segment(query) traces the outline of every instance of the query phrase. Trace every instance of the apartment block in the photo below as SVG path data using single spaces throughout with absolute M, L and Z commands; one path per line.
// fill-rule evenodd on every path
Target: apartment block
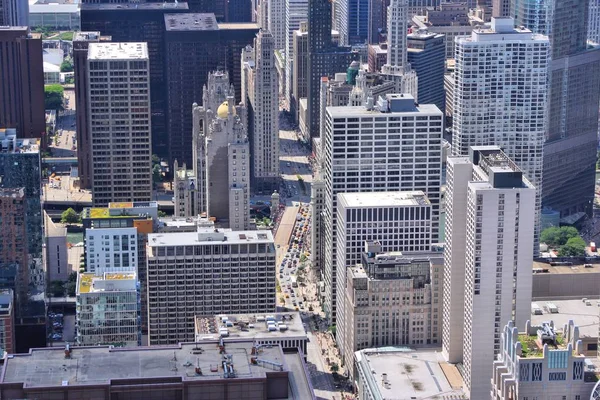
M 527 320 L 524 331 L 519 331 L 513 321 L 509 321 L 502 331 L 501 341 L 502 347 L 497 359 L 493 364 L 493 371 L 491 395 L 492 400 L 533 398 L 548 399 L 555 398 L 582 399 L 598 399 L 598 361 L 586 357 L 583 353 L 583 347 L 579 335 L 579 327 L 571 320 L 566 324 L 557 327 L 552 320 L 535 326 Z
M 19 138 L 42 138 L 46 131 L 45 118 L 44 87 L 44 82 L 42 48 L 42 39 L 40 34 L 30 34 L 27 26 L 4 26 L 0 25 L 0 55 L 1 59 L 0 74 L 0 122 L 0 128 L 15 128 Z M 17 1 L 11 0 L 7 2 L 16 5 Z M 6 0 L 2 0 L 0 3 L 6 3 Z M 27 1 L 18 1 L 23 4 Z M 10 20 L 5 25 L 10 25 Z
M 140 286 L 135 272 L 105 272 L 100 274 L 88 273 L 79 273 L 77 282 L 76 297 L 77 344 L 83 346 L 91 346 L 111 344 L 117 347 L 141 345 L 141 325 Z
M 452 155 L 457 156 L 468 156 L 470 146 L 480 146 L 495 145 L 501 147 L 510 159 L 514 161 L 537 190 L 536 211 L 536 225 L 539 225 L 541 208 L 544 137 L 546 133 L 546 108 L 548 97 L 548 65 L 550 53 L 550 44 L 547 37 L 536 34 L 525 28 L 515 28 L 513 18 L 492 18 L 491 27 L 476 28 L 470 37 L 459 38 L 456 42 L 456 60 L 452 135 Z M 536 226 L 535 253 L 539 239 L 539 226 Z
M 148 263 L 148 301 L 149 345 L 194 341 L 195 315 L 207 315 L 243 313 L 267 313 L 274 312 L 276 307 L 276 287 L 275 248 L 272 234 L 268 231 L 233 231 L 198 228 L 198 232 L 153 234 L 149 235 L 147 255 Z
M 107 206 L 111 202 L 151 201 L 152 192 L 151 165 L 151 115 L 148 48 L 146 43 L 90 43 L 88 49 L 87 71 L 89 92 L 88 119 L 91 142 L 92 180 L 92 200 L 95 207 Z
M 44 210 L 44 238 L 45 242 L 44 263 L 46 274 L 45 278 L 48 283 L 56 280 L 66 282 L 70 273 L 72 272 L 68 262 L 67 235 L 67 228 L 63 226 L 57 226 Z
M 512 320 L 522 324 L 530 318 L 532 287 L 531 261 L 533 257 L 533 245 L 535 225 L 535 187 L 527 180 L 519 166 L 496 146 L 471 147 L 469 157 L 449 157 L 447 163 L 446 220 L 446 244 L 444 252 L 443 354 L 449 363 L 463 362 L 464 368 L 463 376 L 470 399 L 488 398 L 490 391 L 491 365 L 501 350 L 501 321 Z
M 325 308 L 328 318 L 334 321 L 336 316 L 337 264 L 337 239 L 339 225 L 337 218 L 337 194 L 347 192 L 424 191 L 431 204 L 431 236 L 437 238 L 439 228 L 442 118 L 442 112 L 434 105 L 417 105 L 413 97 L 407 94 L 389 94 L 379 98 L 376 106 L 371 98 L 366 106 L 327 107 L 325 117 L 323 178 L 325 182 L 325 205 L 322 218 L 325 231 L 322 235 L 325 242 L 324 266 Z M 313 243 L 312 249 L 317 249 L 319 244 Z
M 132 271 L 137 272 L 138 268 L 137 262 L 138 258 L 137 228 L 133 227 L 129 228 L 94 228 L 85 230 L 86 260 L 86 267 L 88 272 L 99 274 L 106 272 L 127 272 Z
M 421 347 L 441 343 L 442 317 L 441 309 L 442 302 L 443 259 L 441 254 L 433 257 L 429 254 L 417 255 L 404 255 L 400 252 L 383 252 L 380 243 L 366 241 L 361 263 L 347 267 L 347 284 L 339 299 L 344 303 L 344 318 L 336 326 L 338 344 L 346 365 L 352 365 L 355 352 L 366 348 L 394 346 Z

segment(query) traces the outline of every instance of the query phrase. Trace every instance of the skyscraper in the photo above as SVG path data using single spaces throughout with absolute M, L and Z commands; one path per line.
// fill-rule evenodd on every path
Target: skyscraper
M 285 0 L 273 0 L 269 1 L 268 16 L 268 29 L 273 36 L 275 49 L 278 50 L 284 50 L 286 45 L 286 38 L 287 34 L 286 27 L 286 12 L 285 8 L 286 2 Z
M 29 2 L 21 0 L 0 0 L 0 26 L 29 26 Z
M 600 0 L 589 0 L 588 30 L 587 40 L 600 45 Z
M 285 46 L 286 70 L 285 77 L 286 75 L 285 96 L 290 112 L 293 112 L 292 95 L 293 86 L 295 78 L 293 74 L 294 51 L 293 44 L 293 37 L 296 31 L 300 29 L 301 22 L 308 22 L 308 0 L 285 0 L 285 21 L 286 41 Z M 307 26 L 305 30 L 307 32 Z
M 275 43 L 274 36 L 268 31 L 261 29 L 254 42 L 254 49 L 248 46 L 244 51 L 245 57 L 242 68 L 242 101 L 246 106 L 247 110 L 248 132 L 251 153 L 250 166 L 252 188 L 254 192 L 272 192 L 279 189 L 280 170 L 279 149 L 279 111 L 278 78 L 275 63 L 274 47 Z
M 88 117 L 91 152 L 92 184 L 92 198 L 94 206 L 106 206 L 111 202 L 150 201 L 152 196 L 151 161 L 150 82 L 148 48 L 146 43 L 90 43 L 88 50 L 87 76 L 89 93 Z
M 258 26 L 252 23 L 244 24 L 217 23 L 213 14 L 169 14 L 165 15 L 166 35 L 166 56 L 169 61 L 165 67 L 166 81 L 169 89 L 167 106 L 169 141 L 169 158 L 171 165 L 176 159 L 180 164 L 193 165 L 192 148 L 192 104 L 203 99 L 203 89 L 206 84 L 209 73 L 220 68 L 228 71 L 235 91 L 235 98 L 241 98 L 241 53 L 245 46 L 251 45 L 258 30 Z
M 291 88 L 291 95 L 289 103 L 290 111 L 294 116 L 294 121 L 298 121 L 299 102 L 301 98 L 307 98 L 308 82 L 308 40 L 307 21 L 300 24 L 300 29 L 294 32 L 293 41 L 293 66 L 292 70 L 293 82 Z
M 431 33 L 424 29 L 420 29 L 412 33 L 407 36 L 407 60 L 417 75 L 418 79 L 418 101 L 425 104 L 435 104 L 440 110 L 445 111 L 444 75 L 445 71 L 445 37 L 441 34 Z
M 42 53 L 42 42 L 40 34 L 29 34 L 27 26 L 19 26 L 14 27 L 0 26 L 0 128 L 15 128 L 18 136 L 25 138 L 39 138 L 45 134 L 46 126 L 45 121 L 44 82 Z
M 530 318 L 532 283 L 531 264 L 534 238 L 536 191 L 515 163 L 496 146 L 477 146 L 470 149 L 469 157 L 448 157 L 446 207 L 446 246 L 444 252 L 443 326 L 442 344 L 444 357 L 451 363 L 463 362 L 464 368 L 464 380 L 470 399 L 484 399 L 490 396 L 493 361 L 501 349 L 502 321 L 512 320 L 521 325 Z
M 454 99 L 452 156 L 467 156 L 470 146 L 497 145 L 518 165 L 537 190 L 536 214 L 536 244 L 539 236 L 538 228 L 540 211 L 543 158 L 543 145 L 546 119 L 547 83 L 548 60 L 550 49 L 547 37 L 534 34 L 526 28 L 514 28 L 513 18 L 492 18 L 491 27 L 475 29 L 470 37 L 457 38 Z
M 598 124 L 598 104 L 600 100 L 600 47 L 588 45 L 588 23 L 592 22 L 592 13 L 597 12 L 598 2 L 594 0 L 549 0 L 542 2 L 531 2 L 523 0 L 518 0 L 515 9 L 516 22 L 538 33 L 547 33 L 550 39 L 551 49 L 551 61 L 549 65 L 549 93 L 547 109 L 548 118 L 544 148 L 544 164 L 543 168 L 544 184 L 542 188 L 542 205 L 560 213 L 562 217 L 578 213 L 592 214 L 595 186 L 595 170 Z
M 369 11 L 370 1 L 366 0 L 340 0 L 335 2 L 336 10 L 336 28 L 340 34 L 339 45 L 344 45 L 365 44 L 369 36 Z
M 325 256 L 316 255 L 324 260 L 325 303 L 324 307 L 328 319 L 334 322 L 336 317 L 337 269 L 337 204 L 336 195 L 343 192 L 400 191 L 422 190 L 427 196 L 431 204 L 432 237 L 437 237 L 439 226 L 441 159 L 442 113 L 435 105 L 416 105 L 414 98 L 406 93 L 382 96 L 375 106 L 370 99 L 365 106 L 327 107 L 325 112 L 323 176 L 325 183 L 325 204 L 322 219 L 325 232 L 316 235 L 325 241 Z M 319 243 L 312 243 L 313 251 L 320 248 Z M 377 129 L 372 123 L 377 117 Z

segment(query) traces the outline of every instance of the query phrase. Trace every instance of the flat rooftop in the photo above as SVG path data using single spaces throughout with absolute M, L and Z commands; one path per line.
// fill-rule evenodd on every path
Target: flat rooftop
M 563 326 L 571 320 L 579 327 L 580 338 L 598 338 L 600 301 L 597 297 L 597 299 L 589 299 L 592 305 L 588 306 L 581 299 L 565 300 L 540 300 L 532 302 L 542 309 L 543 315 L 531 315 L 530 319 L 533 325 L 541 325 L 543 322 L 554 321 L 555 329 L 562 330 Z M 555 304 L 558 309 L 558 313 L 549 313 L 547 305 L 549 303 Z
M 229 335 L 225 340 L 240 338 L 249 340 L 252 339 L 272 339 L 297 338 L 299 337 L 306 338 L 306 332 L 303 326 L 299 312 L 291 312 L 287 313 L 251 314 L 225 314 L 212 317 L 196 316 L 196 340 L 201 340 L 205 337 L 219 338 L 219 329 L 224 328 L 228 329 Z M 267 315 L 274 317 L 276 322 L 284 325 L 288 329 L 282 330 L 269 331 L 266 319 Z M 234 325 L 231 327 L 227 327 L 222 318 L 225 317 Z M 248 327 L 251 323 L 252 328 Z M 263 319 L 259 322 L 257 319 Z
M 24 383 L 24 387 L 55 387 L 64 386 L 109 384 L 111 380 L 118 379 L 153 378 L 176 377 L 188 381 L 206 381 L 223 379 L 223 371 L 219 367 L 223 358 L 215 341 L 209 342 L 180 344 L 176 346 L 160 347 L 141 347 L 125 349 L 118 349 L 107 346 L 85 347 L 72 347 L 71 359 L 66 359 L 64 348 L 47 348 L 31 349 L 28 354 L 11 355 L 6 360 L 2 370 L 1 383 Z M 229 342 L 225 347 L 225 354 L 231 355 L 236 378 L 247 379 L 264 378 L 266 373 L 280 370 L 276 367 L 265 363 L 251 366 L 251 355 L 253 343 L 249 341 Z M 283 364 L 283 371 L 290 371 L 284 360 L 283 353 L 279 345 L 261 349 L 260 358 L 276 363 Z M 199 366 L 203 375 L 196 375 L 195 370 Z
M 398 347 L 366 349 L 356 352 L 355 356 L 358 361 L 358 366 L 366 377 L 365 386 L 369 387 L 371 391 L 380 393 L 374 398 L 393 399 L 420 399 L 443 398 L 463 398 L 464 392 L 460 389 L 453 389 L 440 365 L 445 362 L 440 350 L 428 349 L 416 350 Z M 387 374 L 387 384 L 383 382 L 383 374 Z
M 136 289 L 136 284 L 137 284 L 135 272 L 123 272 L 119 273 L 115 272 L 107 272 L 100 276 L 90 273 L 83 273 L 79 274 L 78 281 L 77 294 L 125 291 L 131 291 Z M 118 285 L 110 285 L 110 281 L 114 282 L 119 281 Z
M 195 232 L 181 232 L 148 234 L 148 247 L 173 246 L 193 245 L 224 244 L 238 244 L 259 243 L 270 244 L 274 243 L 273 234 L 269 231 L 233 231 L 220 229 L 200 228 Z
M 378 192 L 370 193 L 366 192 L 358 193 L 341 193 L 337 194 L 339 202 L 347 207 L 352 208 L 377 207 L 422 206 L 428 206 L 430 203 L 426 195 L 421 191 L 404 191 L 402 192 L 394 191 L 388 192 Z
M 395 116 L 399 114 L 413 114 L 417 113 L 430 114 L 443 114 L 435 104 L 420 104 L 415 106 L 415 109 L 410 111 L 388 112 L 381 112 L 376 108 L 369 110 L 364 106 L 338 106 L 334 107 L 328 106 L 326 109 L 329 114 L 334 118 L 348 118 L 372 116 Z
M 553 265 L 549 262 L 539 261 L 533 261 L 532 267 L 535 274 L 589 274 L 600 273 L 600 264 L 599 260 L 595 260 L 584 263 L 580 263 L 576 262 L 571 265 Z M 585 264 L 591 265 L 591 267 L 584 267 Z
M 179 14 L 165 14 L 164 18 L 165 20 L 165 27 L 167 31 L 207 31 L 218 30 L 219 26 L 217 23 L 215 15 L 211 13 L 183 13 Z
M 98 31 L 92 31 L 88 32 L 75 32 L 73 36 L 73 41 L 99 41 L 101 37 L 101 33 Z
M 146 43 L 138 42 L 122 42 L 118 43 L 90 43 L 88 50 L 88 60 L 139 60 L 148 59 L 148 49 Z
M 108 10 L 136 11 L 153 10 L 180 10 L 184 11 L 189 9 L 187 2 L 168 2 L 155 3 L 139 3 L 119 4 L 113 3 L 91 4 L 85 3 L 80 6 L 82 11 L 101 10 L 105 11 Z

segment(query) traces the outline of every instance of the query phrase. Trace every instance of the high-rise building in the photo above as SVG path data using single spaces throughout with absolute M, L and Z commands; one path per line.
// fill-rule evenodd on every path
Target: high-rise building
M 173 173 L 174 177 L 173 187 L 174 191 L 174 217 L 192 217 L 197 216 L 201 213 L 198 202 L 200 197 L 198 181 L 193 169 L 187 169 L 185 162 L 181 168 L 175 160 Z
M 252 22 L 252 0 L 226 0 L 226 19 L 227 23 L 248 23 Z
M 489 397 L 491 388 L 492 364 L 501 349 L 502 321 L 512 320 L 522 324 L 530 318 L 532 288 L 531 261 L 533 257 L 534 232 L 536 223 L 536 190 L 513 160 L 496 146 L 479 146 L 470 148 L 469 157 L 449 157 L 447 163 L 446 222 L 446 244 L 444 252 L 443 339 L 443 354 L 449 363 L 463 362 L 464 368 L 463 376 L 470 399 L 481 399 Z
M 511 16 L 511 2 L 519 1 L 521 0 L 492 0 L 492 16 L 498 18 L 503 17 L 507 17 Z M 530 0 L 525 0 L 528 1 Z M 540 3 L 542 2 L 537 2 Z
M 390 1 L 388 0 L 373 0 L 369 2 L 368 19 L 368 44 L 378 44 L 382 41 L 387 25 L 387 11 Z
M 429 345 L 439 345 L 441 341 L 441 310 L 443 267 L 443 261 L 441 254 L 405 255 L 401 252 L 384 252 L 378 243 L 367 242 L 360 263 L 347 266 L 347 283 L 344 290 L 339 296 L 344 305 L 345 319 L 336 324 L 336 337 L 345 365 L 352 365 L 355 352 L 366 348 L 396 346 L 423 347 Z
M 441 164 L 442 112 L 433 105 L 417 105 L 413 97 L 407 94 L 388 94 L 374 105 L 372 98 L 363 106 L 327 107 L 325 112 L 323 176 L 325 183 L 325 205 L 322 218 L 325 231 L 321 235 L 325 242 L 325 256 L 320 256 L 324 261 L 325 311 L 328 319 L 332 321 L 336 319 L 337 261 L 336 257 L 338 246 L 337 194 L 345 192 L 402 191 L 422 190 L 431 202 L 432 235 L 436 239 L 439 226 Z M 313 242 L 312 248 L 315 252 L 320 245 Z
M 268 2 L 269 5 L 268 10 L 268 31 L 270 31 L 273 36 L 274 42 L 274 50 L 284 50 L 286 45 L 286 38 L 287 34 L 286 27 L 286 12 L 285 8 L 286 2 L 285 0 L 273 0 Z
M 308 26 L 307 22 L 302 22 L 299 30 L 294 31 L 293 42 L 293 64 L 292 73 L 293 79 L 290 102 L 289 103 L 290 111 L 294 116 L 294 120 L 298 122 L 299 102 L 301 98 L 306 98 L 308 94 Z
M 254 24 L 224 23 L 218 25 L 213 14 L 166 14 L 165 18 L 166 32 L 166 53 L 169 61 L 165 68 L 168 91 L 168 109 L 169 154 L 170 166 L 177 160 L 180 164 L 193 165 L 192 136 L 192 103 L 201 101 L 209 73 L 218 69 L 226 70 L 235 89 L 235 99 L 241 99 L 241 53 L 246 46 L 252 44 L 255 36 L 258 32 L 258 26 Z
M 247 230 L 250 226 L 250 145 L 243 121 L 246 117 L 246 109 L 242 106 L 235 106 L 234 89 L 230 84 L 227 72 L 217 71 L 209 74 L 208 83 L 203 92 L 203 106 L 193 105 L 193 132 L 194 170 L 197 178 L 200 197 L 198 201 L 200 214 L 205 212 L 208 217 L 214 217 L 219 225 L 236 230 Z
M 24 188 L 0 188 L 0 229 L 0 268 L 0 287 L 14 290 L 20 304 L 26 300 L 29 281 L 29 260 L 27 228 L 28 222 L 26 206 L 26 200 Z
M 443 34 L 438 34 L 419 29 L 407 36 L 407 59 L 418 78 L 418 101 L 425 104 L 435 104 L 440 110 L 445 111 L 444 74 L 445 72 L 445 38 Z
M 29 2 L 20 0 L 0 0 L 0 26 L 26 27 L 29 26 Z
M 101 36 L 99 32 L 75 32 L 73 39 L 73 55 L 76 109 L 77 143 L 78 174 L 80 178 L 80 188 L 91 188 L 91 158 L 90 153 L 91 147 L 90 143 L 88 114 L 88 95 L 89 91 L 88 84 L 87 61 L 89 44 L 102 41 L 106 42 L 110 41 L 110 37 Z
M 135 272 L 106 272 L 102 274 L 86 273 L 79 273 L 76 288 L 77 308 L 76 312 L 77 332 L 77 344 L 83 346 L 90 346 L 111 344 L 119 347 L 126 346 L 140 346 L 142 333 L 141 329 L 140 286 Z
M 254 48 L 248 47 L 243 51 L 242 70 L 242 101 L 246 107 L 247 111 L 248 135 L 250 143 L 250 162 L 251 184 L 253 192 L 258 193 L 262 192 L 269 193 L 279 189 L 280 173 L 279 146 L 279 102 L 278 77 L 275 64 L 275 42 L 274 37 L 269 31 L 261 30 L 254 41 Z
M 598 109 L 597 105 L 600 101 L 600 46 L 588 44 L 588 24 L 599 3 L 595 0 L 551 0 L 540 2 L 516 0 L 515 12 L 516 24 L 525 26 L 536 33 L 547 34 L 550 40 L 551 56 L 549 67 L 549 92 L 547 106 L 547 123 L 544 150 L 542 201 L 542 206 L 559 213 L 563 217 L 579 213 L 580 216 L 592 213 L 595 188 L 595 170 L 598 124 Z
M 148 248 L 148 291 L 149 345 L 194 341 L 195 316 L 238 313 L 265 313 L 274 312 L 276 307 L 276 289 L 275 248 L 271 231 L 236 231 L 208 229 L 199 228 L 197 232 L 181 233 L 170 233 L 149 235 Z
M 346 45 L 363 44 L 367 41 L 369 34 L 369 1 L 365 0 L 339 0 L 335 2 L 335 29 L 338 31 L 340 36 L 339 41 L 340 45 Z
M 87 73 L 89 94 L 88 117 L 92 167 L 92 198 L 94 206 L 106 206 L 111 202 L 151 201 L 152 195 L 151 156 L 151 122 L 149 64 L 147 43 L 89 43 Z
M 285 24 L 286 38 L 285 49 L 286 71 L 285 98 L 290 112 L 294 112 L 292 108 L 292 94 L 293 84 L 295 81 L 295 76 L 293 75 L 294 63 L 294 56 L 293 37 L 296 31 L 301 29 L 301 22 L 308 22 L 308 0 L 285 0 Z M 299 101 L 297 98 L 295 102 Z M 307 32 L 307 26 L 305 30 Z
M 44 210 L 43 214 L 44 218 L 44 263 L 46 275 L 45 276 L 45 282 L 60 281 L 66 282 L 72 270 L 69 266 L 68 259 L 67 236 L 67 229 L 64 225 L 56 225 Z
M 600 1 L 596 0 L 589 0 L 588 23 L 588 29 L 587 40 L 600 45 Z
M 101 228 L 93 227 L 85 230 L 86 262 L 86 270 L 92 274 L 101 275 L 105 272 L 138 272 L 138 254 L 137 231 L 137 227 Z
M 548 64 L 550 49 L 547 37 L 535 34 L 525 28 L 515 28 L 513 18 L 492 18 L 491 27 L 478 28 L 474 30 L 471 37 L 458 38 L 456 44 L 456 55 L 452 139 L 452 156 L 468 156 L 470 146 L 497 145 L 517 164 L 537 190 L 536 214 L 536 245 L 539 239 L 539 218 L 541 210 L 541 200 L 543 157 L 543 147 L 546 119 Z
M 11 354 L 16 353 L 15 338 L 15 320 L 14 301 L 13 290 L 9 289 L 0 290 L 0 352 Z
M 29 34 L 27 26 L 0 26 L 0 83 L 0 128 L 15 128 L 19 138 L 39 138 L 45 135 L 46 129 L 45 119 L 44 82 L 42 52 L 42 42 L 40 34 Z

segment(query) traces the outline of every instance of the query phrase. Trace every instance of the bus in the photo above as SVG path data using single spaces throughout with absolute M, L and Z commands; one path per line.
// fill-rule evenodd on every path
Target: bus
M 293 288 L 297 288 L 298 286 L 297 280 L 297 276 L 291 275 L 291 284 Z

